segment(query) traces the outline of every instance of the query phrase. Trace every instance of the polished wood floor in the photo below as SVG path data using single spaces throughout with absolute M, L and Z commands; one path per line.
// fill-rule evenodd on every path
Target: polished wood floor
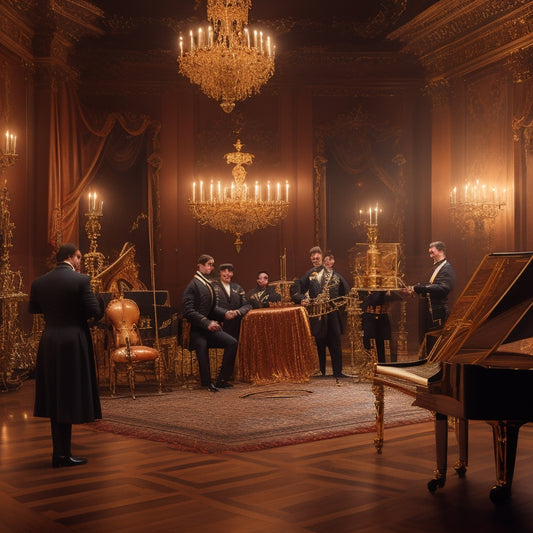
M 20 391 L 0 394 L 0 531 L 12 533 L 45 532 L 192 532 L 251 533 L 452 532 L 456 531 L 521 532 L 533 531 L 533 425 L 524 426 L 521 431 L 512 500 L 504 506 L 494 506 L 488 496 L 494 477 L 491 434 L 489 426 L 480 422 L 471 424 L 470 468 L 464 480 L 452 474 L 444 488 L 432 496 L 425 487 L 434 467 L 432 423 L 417 424 L 386 430 L 383 455 L 376 454 L 372 443 L 374 435 L 370 433 L 254 452 L 210 455 L 189 453 L 170 449 L 164 444 L 91 431 L 81 426 L 74 426 L 73 453 L 90 458 L 86 466 L 53 470 L 50 465 L 50 441 L 48 420 L 32 418 L 32 387 L 26 384 Z M 451 446 L 450 460 L 454 457 L 455 446 Z

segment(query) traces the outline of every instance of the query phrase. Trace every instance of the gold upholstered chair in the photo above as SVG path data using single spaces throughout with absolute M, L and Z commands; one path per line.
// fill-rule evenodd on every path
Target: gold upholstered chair
M 116 386 L 118 373 L 124 369 L 127 373 L 131 396 L 135 400 L 135 373 L 137 369 L 144 371 L 151 369 L 161 391 L 161 381 L 160 358 L 158 350 L 152 347 L 143 345 L 138 327 L 140 312 L 136 303 L 132 300 L 121 297 L 110 301 L 106 308 L 106 319 L 112 328 L 112 345 L 110 349 L 110 383 L 112 395 L 116 396 Z

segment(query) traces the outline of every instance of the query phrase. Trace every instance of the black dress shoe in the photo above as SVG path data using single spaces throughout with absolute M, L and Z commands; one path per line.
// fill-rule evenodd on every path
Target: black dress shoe
M 66 456 L 56 455 L 52 457 L 52 464 L 53 468 L 65 467 L 76 466 L 82 465 L 87 463 L 87 459 L 85 458 L 70 456 Z
M 233 386 L 232 384 L 226 381 L 217 381 L 215 384 L 217 388 L 232 388 Z
M 338 379 L 341 378 L 347 378 L 351 377 L 343 373 L 336 375 L 333 376 Z
M 219 389 L 212 383 L 211 383 L 207 386 L 207 390 L 210 392 L 219 392 Z

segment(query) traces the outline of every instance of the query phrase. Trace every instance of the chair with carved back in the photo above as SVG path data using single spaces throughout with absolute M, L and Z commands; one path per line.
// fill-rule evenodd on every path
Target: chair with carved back
M 153 372 L 160 391 L 161 391 L 161 380 L 160 357 L 158 350 L 152 347 L 143 345 L 138 326 L 140 312 L 136 303 L 132 300 L 121 297 L 110 301 L 106 308 L 106 319 L 112 328 L 112 345 L 110 349 L 110 385 L 112 396 L 116 396 L 116 385 L 119 371 L 126 369 L 131 395 L 135 400 L 135 375 L 136 369 L 144 371 L 151 368 Z

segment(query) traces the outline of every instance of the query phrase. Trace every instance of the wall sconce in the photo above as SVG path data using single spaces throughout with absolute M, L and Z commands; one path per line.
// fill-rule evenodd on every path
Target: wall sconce
M 458 191 L 456 186 L 450 192 L 450 212 L 451 220 L 458 227 L 462 240 L 481 238 L 486 237 L 489 248 L 492 237 L 495 219 L 500 213 L 502 209 L 506 204 L 506 189 L 500 191 L 496 188 L 481 184 L 478 179 L 474 184 L 468 183 Z

